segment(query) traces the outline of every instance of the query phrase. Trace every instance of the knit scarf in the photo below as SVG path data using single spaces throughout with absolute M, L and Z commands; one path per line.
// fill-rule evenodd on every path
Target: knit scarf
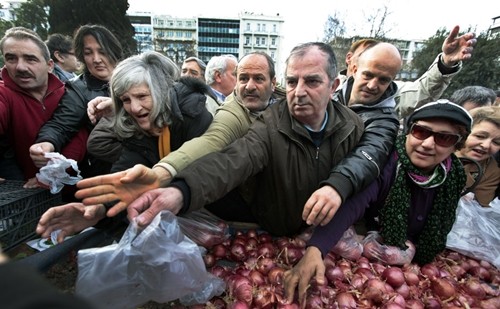
M 451 229 L 456 217 L 456 209 L 461 192 L 465 186 L 466 178 L 461 161 L 453 154 L 446 160 L 437 166 L 431 176 L 425 176 L 412 164 L 406 152 L 405 145 L 406 136 L 402 135 L 396 139 L 396 151 L 398 158 L 398 169 L 395 180 L 388 195 L 385 205 L 380 211 L 381 219 L 381 234 L 385 244 L 406 249 L 405 241 L 407 241 L 408 217 L 411 200 L 410 188 L 412 183 L 424 188 L 432 188 L 437 187 L 437 191 L 432 208 L 415 245 L 416 251 L 413 261 L 420 264 L 430 263 L 435 256 L 445 249 L 447 235 Z

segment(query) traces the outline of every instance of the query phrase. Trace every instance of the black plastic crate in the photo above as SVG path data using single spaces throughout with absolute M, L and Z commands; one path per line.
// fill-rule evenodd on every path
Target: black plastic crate
M 32 189 L 23 189 L 24 182 L 8 180 L 0 184 L 0 243 L 2 250 L 6 251 L 23 242 L 35 236 L 35 229 L 41 215 L 49 208 L 62 203 L 60 194 L 51 194 L 49 190 L 40 188 Z

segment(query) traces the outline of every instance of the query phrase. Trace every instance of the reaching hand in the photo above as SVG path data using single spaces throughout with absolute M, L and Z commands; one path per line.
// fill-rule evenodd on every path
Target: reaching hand
M 342 202 L 341 198 L 337 192 L 333 187 L 326 185 L 315 191 L 308 200 L 305 205 L 302 216 L 303 220 L 305 220 L 307 224 L 312 225 L 326 225 L 333 217 L 335 213 L 336 213 Z
M 111 115 L 113 111 L 112 107 L 113 103 L 111 97 L 103 97 L 99 96 L 88 102 L 87 109 L 87 113 L 90 120 L 94 125 L 101 118 L 108 115 Z
M 41 217 L 36 228 L 36 233 L 40 235 L 43 238 L 50 237 L 51 233 L 56 230 L 61 230 L 56 241 L 62 242 L 66 236 L 73 235 L 83 230 L 96 224 L 100 220 L 105 217 L 105 209 L 103 205 L 84 206 L 82 203 L 70 203 L 64 205 L 53 207 L 47 210 Z
M 292 303 L 294 299 L 295 290 L 298 285 L 298 299 L 302 308 L 304 308 L 306 299 L 307 291 L 311 280 L 315 275 L 315 280 L 319 285 L 323 285 L 325 281 L 325 266 L 319 249 L 313 246 L 309 246 L 306 251 L 302 259 L 291 269 L 284 272 L 284 287 L 286 300 L 288 304 Z
M 42 142 L 40 143 L 34 144 L 29 148 L 30 156 L 34 163 L 36 167 L 40 168 L 46 165 L 49 160 L 49 159 L 45 157 L 45 153 L 52 152 L 56 151 L 55 150 L 54 146 L 49 142 Z
M 451 67 L 457 64 L 458 62 L 470 59 L 472 56 L 473 49 L 477 41 L 474 33 L 470 32 L 460 36 L 458 36 L 459 32 L 459 26 L 455 26 L 450 33 L 443 43 L 442 47 L 443 57 L 443 62 L 446 66 Z
M 155 171 L 143 165 L 138 164 L 132 168 L 121 172 L 84 179 L 78 182 L 76 186 L 80 189 L 75 193 L 75 197 L 79 199 L 83 199 L 83 204 L 88 205 L 103 204 L 118 201 L 112 208 L 108 210 L 107 215 L 111 218 L 126 209 L 128 205 L 146 191 L 158 188 L 160 187 L 160 178 Z
M 149 191 L 143 194 L 136 200 L 127 207 L 129 222 L 135 219 L 139 226 L 145 226 L 151 223 L 158 213 L 159 213 L 163 210 L 168 210 L 177 215 L 182 208 L 183 204 L 183 196 L 181 191 L 174 187 L 168 187 L 166 188 L 162 188 Z

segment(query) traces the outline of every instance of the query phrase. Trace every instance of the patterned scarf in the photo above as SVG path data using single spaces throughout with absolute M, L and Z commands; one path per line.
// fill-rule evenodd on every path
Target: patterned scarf
M 386 244 L 406 249 L 405 241 L 407 240 L 408 217 L 411 200 L 410 187 L 412 183 L 424 188 L 438 187 L 433 206 L 427 218 L 416 245 L 416 252 L 413 261 L 420 264 L 430 263 L 438 253 L 444 250 L 447 236 L 455 220 L 455 214 L 461 192 L 465 186 L 466 178 L 461 162 L 453 153 L 447 163 L 442 163 L 436 167 L 432 176 L 425 176 L 412 164 L 406 152 L 405 146 L 406 136 L 402 135 L 396 139 L 396 149 L 399 160 L 399 165 L 395 181 L 391 188 L 385 204 L 381 211 L 381 234 Z

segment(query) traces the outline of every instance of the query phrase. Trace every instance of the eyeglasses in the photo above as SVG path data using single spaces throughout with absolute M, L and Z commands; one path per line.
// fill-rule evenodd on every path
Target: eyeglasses
M 459 134 L 445 133 L 441 133 L 435 132 L 429 129 L 415 123 L 411 125 L 410 134 L 414 137 L 420 140 L 424 140 L 432 135 L 434 138 L 434 142 L 438 145 L 444 147 L 449 147 L 457 144 L 462 138 Z

